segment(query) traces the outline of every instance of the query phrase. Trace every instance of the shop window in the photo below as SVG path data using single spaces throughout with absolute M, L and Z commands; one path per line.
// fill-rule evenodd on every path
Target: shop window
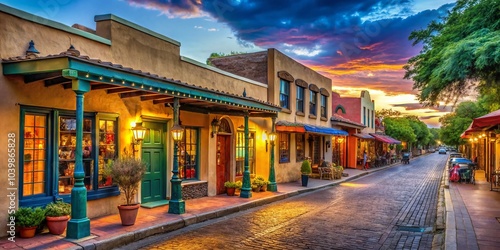
M 281 79 L 280 80 L 280 107 L 287 109 L 290 109 L 289 97 L 290 95 L 290 84 L 288 81 Z
M 303 161 L 305 158 L 305 134 L 295 134 L 296 140 L 296 161 L 299 162 Z
M 304 88 L 300 86 L 296 86 L 297 97 L 296 98 L 296 111 L 304 113 Z
M 316 99 L 317 93 L 311 90 L 310 91 L 310 115 L 312 115 L 316 116 L 317 112 L 316 109 L 317 111 L 316 101 L 317 103 Z
M 237 132 L 236 145 L 236 176 L 243 176 L 244 168 L 245 146 L 245 135 L 243 131 L 239 131 Z M 248 155 L 249 161 L 249 168 L 250 174 L 254 174 L 256 173 L 255 164 L 255 132 L 249 132 L 249 157 Z
M 58 166 L 58 177 L 59 175 L 58 190 L 59 194 L 70 194 L 75 182 L 74 177 L 76 145 L 76 118 L 69 116 L 59 116 L 59 128 L 60 128 L 58 137 L 59 141 L 58 154 L 59 159 Z M 92 147 L 93 149 L 92 130 L 92 120 L 89 118 L 84 118 L 83 127 L 83 139 L 82 144 L 83 148 L 82 151 L 83 157 L 84 183 L 87 190 L 92 190 L 92 184 L 94 165 Z
M 183 141 L 180 142 L 179 158 L 179 172 L 180 178 L 186 180 L 197 179 L 198 169 L 198 157 L 199 153 L 198 140 L 199 142 L 198 135 L 198 128 L 185 128 L 185 133 L 183 137 Z
M 116 119 L 110 118 L 102 118 L 98 120 L 99 143 L 98 166 L 98 182 L 99 188 L 104 187 L 108 187 L 113 185 L 112 179 L 108 174 L 106 170 L 106 166 L 111 163 L 111 161 L 117 157 L 117 123 Z
M 71 190 L 74 186 L 75 182 L 74 178 L 76 146 L 76 119 L 73 111 L 61 111 L 57 110 L 27 107 L 21 107 L 21 133 L 23 134 L 20 149 L 22 178 L 19 179 L 21 189 L 20 206 L 43 206 L 59 197 L 68 202 L 71 201 Z M 82 158 L 84 174 L 84 184 L 88 192 L 87 196 L 89 200 L 119 195 L 119 189 L 104 178 L 103 166 L 116 156 L 117 126 L 117 116 L 110 120 L 99 120 L 93 113 L 86 113 L 83 121 Z M 99 128 L 94 124 L 97 119 Z M 98 147 L 95 142 L 99 142 Z M 98 149 L 100 153 L 95 153 Z
M 290 162 L 290 149 L 289 145 L 290 139 L 290 134 L 286 133 L 279 133 L 279 162 L 282 163 L 286 163 Z

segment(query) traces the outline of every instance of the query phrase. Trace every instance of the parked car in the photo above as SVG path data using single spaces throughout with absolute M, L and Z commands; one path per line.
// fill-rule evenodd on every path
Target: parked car
M 439 154 L 447 154 L 447 153 L 446 149 L 442 148 L 440 149 L 439 150 Z
M 472 160 L 465 158 L 450 158 L 450 159 L 447 164 L 447 167 L 450 168 L 454 166 L 455 164 L 459 164 L 461 168 L 463 167 L 470 166 L 474 165 L 474 162 Z

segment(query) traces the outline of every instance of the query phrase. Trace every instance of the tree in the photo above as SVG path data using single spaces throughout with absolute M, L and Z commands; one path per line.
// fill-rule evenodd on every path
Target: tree
M 385 127 L 385 133 L 390 136 L 397 139 L 408 142 L 408 143 L 412 143 L 416 141 L 416 136 L 410 124 L 409 120 L 403 117 L 388 117 L 384 119 Z
M 219 53 L 215 52 L 211 53 L 209 57 L 206 62 L 207 65 L 212 65 L 210 59 L 212 58 L 216 58 L 228 56 L 241 54 L 245 54 L 245 52 L 238 52 L 232 51 L 228 54 L 227 54 L 220 52 Z
M 383 109 L 379 111 L 378 109 L 376 112 L 376 117 L 385 117 L 383 118 L 390 117 L 397 117 L 401 116 L 401 112 L 396 110 L 388 109 Z
M 440 140 L 441 140 L 440 137 L 440 129 L 438 128 L 430 128 L 429 131 L 432 136 L 431 140 L 429 142 L 430 145 L 437 145 L 437 141 Z
M 473 119 L 479 117 L 490 112 L 479 105 L 475 102 L 467 101 L 459 104 L 454 112 L 441 117 L 439 121 L 442 125 L 440 132 L 441 141 L 447 145 L 451 145 L 456 146 L 465 142 L 459 137 L 469 126 L 472 123 Z
M 417 116 L 406 116 L 405 118 L 408 120 L 411 127 L 416 137 L 415 143 L 416 141 L 417 146 L 424 146 L 428 144 L 430 140 L 430 134 L 429 130 L 427 126 L 424 122 L 420 121 Z
M 420 102 L 429 105 L 437 105 L 440 101 L 456 103 L 459 98 L 469 95 L 476 86 L 480 91 L 485 88 L 491 88 L 498 91 L 500 87 L 500 34 L 500 5 L 499 0 L 458 0 L 456 4 L 446 17 L 441 22 L 433 21 L 425 29 L 411 32 L 409 38 L 414 44 L 423 43 L 423 48 L 418 56 L 410 58 L 404 68 L 406 72 L 404 78 L 414 80 L 413 88 L 420 91 L 418 98 Z

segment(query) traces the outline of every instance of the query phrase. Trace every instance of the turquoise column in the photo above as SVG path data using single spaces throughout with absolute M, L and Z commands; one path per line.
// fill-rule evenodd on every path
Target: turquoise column
M 244 151 L 245 149 L 244 164 L 243 183 L 240 194 L 240 197 L 245 198 L 251 198 L 252 196 L 250 179 L 249 162 L 249 135 L 248 122 L 249 116 L 248 111 L 245 111 L 244 120 L 244 126 L 245 144 Z
M 75 159 L 74 182 L 74 186 L 71 191 L 71 218 L 68 223 L 66 237 L 72 239 L 79 239 L 85 237 L 90 236 L 90 221 L 87 216 L 87 190 L 84 184 L 85 173 L 83 167 L 83 160 L 82 150 L 83 134 L 84 94 L 90 90 L 90 83 L 87 81 L 75 79 L 73 77 L 72 84 L 72 88 L 76 95 L 76 142 Z M 70 78 L 76 71 L 72 70 L 68 70 L 66 76 L 63 69 L 63 76 Z
M 275 141 L 273 140 L 269 143 L 271 144 L 270 153 L 270 166 L 269 179 L 268 177 L 269 183 L 267 187 L 267 190 L 273 192 L 277 192 L 277 186 L 275 174 L 275 165 L 274 167 L 275 153 L 274 154 Z M 274 133 L 275 133 L 275 125 L 276 117 L 272 117 L 272 128 L 271 132 Z
M 178 173 L 179 173 L 178 158 L 178 142 L 174 141 L 173 164 L 172 172 L 173 174 L 171 181 L 171 198 L 169 202 L 169 206 L 168 213 L 177 214 L 181 214 L 185 213 L 185 202 L 182 198 L 182 189 L 181 185 L 182 179 L 180 179 Z M 179 116 L 179 98 L 175 97 L 173 107 L 174 125 L 178 124 Z

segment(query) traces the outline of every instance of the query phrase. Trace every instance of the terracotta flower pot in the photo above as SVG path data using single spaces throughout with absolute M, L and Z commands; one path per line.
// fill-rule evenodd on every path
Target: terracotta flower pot
M 31 227 L 20 227 L 20 237 L 23 238 L 30 238 L 34 237 L 34 236 L 36 232 L 36 228 L 37 230 L 38 226 L 33 226 Z
M 230 196 L 234 196 L 235 194 L 235 192 L 236 188 L 226 188 L 227 195 Z
M 136 220 L 137 215 L 140 204 L 134 204 L 132 205 L 119 205 L 118 207 L 122 224 L 122 225 L 126 226 L 130 225 L 134 225 Z
M 58 235 L 62 234 L 66 230 L 68 221 L 69 220 L 69 216 L 65 216 L 51 217 L 47 216 L 46 219 L 48 229 L 51 234 Z

